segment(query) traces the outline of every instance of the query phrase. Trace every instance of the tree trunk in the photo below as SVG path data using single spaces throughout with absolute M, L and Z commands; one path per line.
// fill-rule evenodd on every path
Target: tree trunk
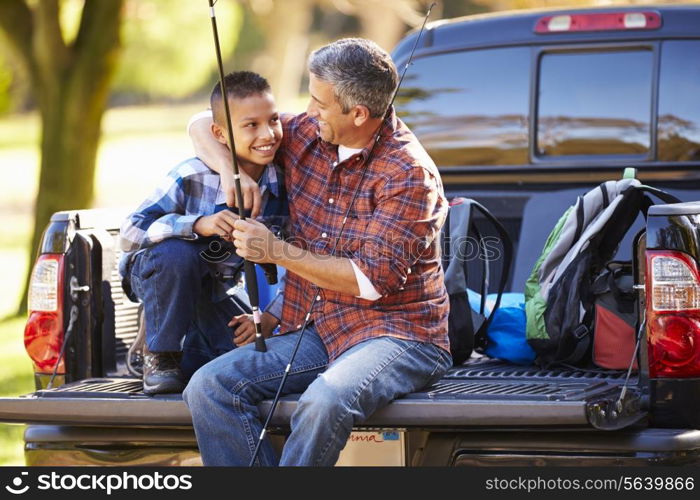
M 282 109 L 294 102 L 306 71 L 305 56 L 309 41 L 309 32 L 313 18 L 313 8 L 315 0 L 296 0 L 292 3 L 288 0 L 277 0 L 263 3 L 264 8 L 260 7 L 256 8 L 253 2 L 253 10 L 258 17 L 260 24 L 266 35 L 266 44 L 265 55 L 257 60 L 254 65 L 256 70 L 263 74 L 267 75 L 277 100 Z
M 69 78 L 58 82 L 57 87 L 50 92 L 55 94 L 55 98 L 44 95 L 41 99 L 40 112 L 42 124 L 41 151 L 41 162 L 39 187 L 35 203 L 34 231 L 29 250 L 29 264 L 33 264 L 42 234 L 53 213 L 62 210 L 89 208 L 93 200 L 94 187 L 95 164 L 100 132 L 101 120 L 106 104 L 106 99 L 97 100 L 84 95 L 71 95 L 71 89 L 82 84 Z M 25 282 L 25 292 L 18 313 L 26 312 L 27 289 L 30 273 Z
M 361 22 L 362 28 L 361 36 L 372 40 L 387 51 L 391 51 L 405 33 L 406 29 L 407 17 L 415 24 L 423 20 L 414 12 L 414 1 L 366 0 L 362 2 L 358 2 L 359 6 L 357 14 Z
M 68 46 L 62 38 L 59 21 L 59 1 L 49 0 L 27 4 L 20 0 L 0 0 L 0 24 L 28 69 L 38 103 L 42 123 L 41 146 L 41 164 L 39 188 L 35 204 L 35 225 L 29 253 L 30 265 L 18 314 L 26 312 L 29 277 L 41 236 L 52 214 L 57 211 L 90 207 L 93 198 L 95 162 L 101 127 L 101 120 L 106 107 L 110 82 L 115 72 L 120 43 L 119 30 L 122 14 L 123 0 L 85 0 L 79 30 L 74 41 Z

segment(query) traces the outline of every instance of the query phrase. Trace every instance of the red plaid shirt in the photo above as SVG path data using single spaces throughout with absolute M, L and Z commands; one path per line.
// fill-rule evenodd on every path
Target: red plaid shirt
M 447 319 L 449 307 L 439 256 L 439 231 L 446 217 L 448 204 L 443 194 L 441 179 L 433 162 L 410 130 L 393 113 L 382 125 L 379 141 L 372 153 L 361 189 L 349 215 L 335 255 L 352 259 L 382 296 L 376 302 L 325 289 L 312 295 L 315 285 L 291 272 L 287 273 L 281 322 L 281 333 L 299 329 L 312 300 L 316 302 L 311 316 L 332 360 L 349 348 L 367 339 L 384 336 L 431 343 L 449 351 Z M 330 254 L 369 152 L 369 147 L 338 164 L 337 147 L 319 138 L 317 120 L 301 115 L 283 118 L 284 137 L 279 160 L 284 167 L 290 206 L 290 242 L 318 254 Z

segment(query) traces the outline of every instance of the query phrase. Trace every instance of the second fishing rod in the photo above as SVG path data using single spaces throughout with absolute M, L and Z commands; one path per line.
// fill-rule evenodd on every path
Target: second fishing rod
M 373 138 L 363 166 L 359 181 L 354 191 L 349 204 L 342 220 L 341 226 L 337 235 L 330 255 L 335 255 L 341 237 L 350 213 L 358 196 L 376 145 L 379 141 L 381 128 L 391 113 L 393 105 L 407 71 L 412 62 L 415 51 L 418 45 L 432 10 L 436 3 L 432 3 L 429 7 L 423 22 L 397 85 L 388 106 L 384 113 L 382 122 Z M 304 318 L 299 336 L 296 342 L 289 361 L 286 366 L 269 412 L 264 423 L 249 465 L 254 467 L 269 425 L 274 414 L 293 363 L 310 320 L 320 289 L 319 285 L 314 285 L 310 306 Z

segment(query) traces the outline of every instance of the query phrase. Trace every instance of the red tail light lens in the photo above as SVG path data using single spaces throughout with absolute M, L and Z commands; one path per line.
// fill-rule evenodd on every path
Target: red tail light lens
M 29 289 L 29 318 L 25 328 L 24 337 L 25 349 L 33 362 L 36 372 L 43 373 L 52 373 L 58 361 L 64 334 L 63 327 L 63 267 L 64 257 L 60 254 L 46 254 L 39 257 L 33 269 Z M 56 373 L 65 374 L 64 364 L 61 359 Z
M 643 30 L 657 29 L 661 27 L 661 18 L 660 13 L 645 11 L 643 12 L 620 12 L 604 13 L 570 14 L 543 17 L 538 20 L 535 26 L 535 32 L 542 34 L 569 32 L 604 31 Z
M 693 258 L 681 252 L 659 251 L 648 251 L 647 256 L 647 320 L 648 336 L 647 340 L 650 374 L 651 378 L 681 378 L 700 377 L 700 276 L 697 265 Z

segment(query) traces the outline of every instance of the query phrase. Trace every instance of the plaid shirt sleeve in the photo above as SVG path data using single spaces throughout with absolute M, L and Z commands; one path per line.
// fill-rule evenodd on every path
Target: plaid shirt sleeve
M 185 193 L 183 188 L 184 180 L 177 172 L 177 170 L 173 170 L 141 205 L 138 209 L 125 220 L 120 229 L 120 245 L 123 252 L 131 252 L 149 247 L 168 238 L 177 238 L 193 240 L 199 238 L 193 231 L 193 225 L 200 215 L 185 215 Z
M 380 191 L 377 206 L 367 227 L 366 234 L 358 250 L 353 256 L 353 260 L 379 293 L 384 296 L 397 291 L 406 283 L 410 268 L 430 246 L 439 233 L 440 228 L 446 216 L 447 208 L 439 195 L 439 183 L 425 168 L 413 167 L 391 177 Z

